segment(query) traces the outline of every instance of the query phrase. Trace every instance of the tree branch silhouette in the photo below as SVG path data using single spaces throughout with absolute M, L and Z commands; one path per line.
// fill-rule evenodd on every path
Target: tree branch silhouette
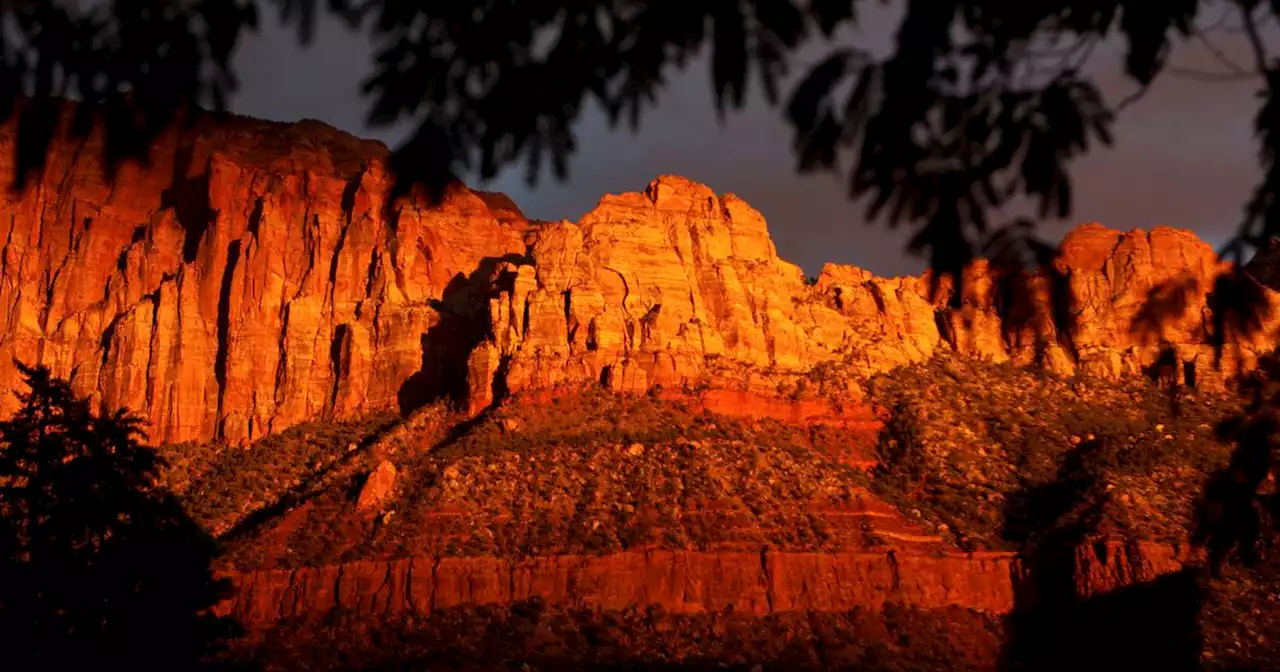
M 859 26 L 867 0 L 576 1 L 422 3 L 408 0 L 115 0 L 85 6 L 68 2 L 0 4 L 0 117 L 19 117 L 17 187 L 39 172 L 55 131 L 54 100 L 69 97 L 88 103 L 77 108 L 77 133 L 105 125 L 107 166 L 146 160 L 149 144 L 166 126 L 201 116 L 201 107 L 221 112 L 236 84 L 229 58 L 264 8 L 274 8 L 303 44 L 311 41 L 319 18 L 326 14 L 371 37 L 377 49 L 371 74 L 362 85 L 372 124 L 412 121 L 418 128 L 391 159 L 395 198 L 421 186 L 438 199 L 445 185 L 471 170 L 486 180 L 510 165 L 524 165 L 531 184 L 547 166 L 558 180 L 567 177 L 569 156 L 578 149 L 574 126 L 589 104 L 599 104 L 614 125 L 626 122 L 634 129 L 663 92 L 670 71 L 684 69 L 699 52 L 708 54 L 713 107 L 721 118 L 744 105 L 753 78 L 771 104 L 783 101 L 799 169 L 844 173 L 852 198 L 865 204 L 869 220 L 916 229 L 910 250 L 925 256 L 938 275 L 959 275 L 995 224 L 989 217 L 1013 199 L 1030 198 L 1042 217 L 1069 217 L 1072 200 L 1070 164 L 1098 143 L 1111 144 L 1114 115 L 1131 101 L 1109 104 L 1081 67 L 1094 45 L 1114 34 L 1125 41 L 1124 74 L 1144 90 L 1161 74 L 1177 72 L 1166 63 L 1173 43 L 1206 39 L 1195 21 L 1211 0 L 1172 0 L 1157 3 L 1105 0 L 1004 3 L 976 0 L 899 0 L 902 11 L 891 53 L 877 58 L 853 42 L 840 45 L 797 80 L 789 94 L 781 90 L 801 46 L 814 39 L 833 41 L 842 28 Z M 1260 27 L 1270 15 L 1256 0 L 1230 0 L 1254 45 L 1262 46 Z

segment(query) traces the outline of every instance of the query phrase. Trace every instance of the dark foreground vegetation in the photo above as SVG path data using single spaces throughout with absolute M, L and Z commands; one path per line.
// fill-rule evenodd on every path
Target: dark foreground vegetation
M 266 670 L 370 671 L 375 670 L 614 670 L 856 670 L 870 672 L 904 672 L 912 670 L 960 671 L 979 668 L 997 656 L 1002 642 L 1000 621 L 962 608 L 928 613 L 889 605 L 882 613 L 794 614 L 760 617 L 730 614 L 673 615 L 654 608 L 615 613 L 557 609 L 532 600 L 503 608 L 472 607 L 447 609 L 427 619 L 389 624 L 346 622 L 338 616 L 323 624 L 307 626 L 286 624 L 238 642 L 228 659 L 261 662 Z
M 214 579 L 210 566 L 217 550 L 213 539 L 186 513 L 180 501 L 157 482 L 164 461 L 142 443 L 139 420 L 125 413 L 98 414 L 63 381 L 52 377 L 47 368 L 22 368 L 28 390 L 19 394 L 23 406 L 9 419 L 0 423 L 0 615 L 0 644 L 5 670 L 67 670 L 95 668 L 146 671 L 193 669 L 218 651 L 225 638 L 238 634 L 235 624 L 205 613 L 226 594 L 230 586 Z

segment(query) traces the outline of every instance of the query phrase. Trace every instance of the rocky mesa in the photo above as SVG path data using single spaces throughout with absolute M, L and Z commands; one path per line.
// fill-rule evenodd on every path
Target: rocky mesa
M 979 261 L 958 289 L 945 285 L 932 297 L 927 278 L 878 278 L 856 268 L 829 264 L 812 284 L 798 267 L 779 258 L 762 216 L 739 198 L 675 176 L 658 177 L 642 192 L 606 196 L 579 222 L 531 222 L 504 196 L 455 187 L 437 207 L 412 197 L 389 204 L 385 148 L 310 121 L 287 125 L 233 118 L 206 119 L 161 138 L 149 166 L 128 165 L 116 182 L 103 179 L 100 138 L 59 141 L 41 177 L 25 191 L 3 195 L 8 215 L 0 264 L 0 383 L 17 383 L 13 359 L 45 364 L 106 407 L 127 406 L 147 418 L 154 442 L 213 440 L 241 444 L 311 419 L 338 420 L 387 409 L 406 411 L 445 396 L 474 411 L 509 393 L 587 380 L 618 390 L 727 390 L 771 397 L 859 401 L 866 376 L 925 359 L 942 348 L 988 358 L 1114 377 L 1148 366 L 1165 347 L 1193 365 L 1212 356 L 1206 298 L 1225 265 L 1192 233 L 1163 228 L 1126 233 L 1087 223 L 1063 240 L 1056 276 L 1069 288 L 1072 334 L 1057 334 L 1047 279 L 1032 277 L 1030 300 L 1011 299 L 1003 278 Z M 1242 368 L 1271 345 L 1267 331 L 1235 339 L 1226 357 Z M 1152 323 L 1143 312 L 1160 293 L 1176 293 L 1177 305 Z M 0 161 L 11 162 L 16 138 L 9 127 L 0 132 Z

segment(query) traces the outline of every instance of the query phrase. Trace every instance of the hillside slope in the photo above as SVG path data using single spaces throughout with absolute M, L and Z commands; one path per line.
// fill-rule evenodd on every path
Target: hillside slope
M 297 427 L 245 450 L 218 445 L 173 447 L 173 455 L 198 456 L 173 472 L 193 513 L 224 538 L 223 566 L 240 591 L 220 609 L 254 628 L 238 655 L 325 669 L 367 669 L 367 662 L 459 657 L 484 670 L 510 663 L 599 665 L 615 656 L 648 664 L 765 662 L 799 668 L 900 669 L 991 669 L 1024 634 L 1018 625 L 1050 577 L 1097 610 L 1053 626 L 1071 634 L 1077 661 L 1123 645 L 1130 654 L 1185 635 L 1157 618 L 1140 634 L 1115 630 L 1114 620 L 1191 609 L 1204 621 L 1207 651 L 1223 660 L 1271 660 L 1262 640 L 1238 654 L 1240 637 L 1267 630 L 1253 606 L 1267 583 L 1253 574 L 1234 572 L 1202 603 L 1158 605 L 1169 596 L 1131 596 L 1198 565 L 1189 544 L 1194 508 L 1207 477 L 1225 464 L 1232 447 L 1215 440 L 1210 426 L 1238 408 L 1230 395 L 1182 390 L 1174 407 L 1169 389 L 1144 380 L 1067 379 L 952 355 L 878 376 L 868 385 L 869 401 L 886 408 L 884 425 L 781 421 L 708 412 L 693 399 L 611 393 L 590 387 L 514 397 L 477 420 L 431 405 L 407 421 Z M 1057 579 L 1038 563 L 1043 555 L 1069 557 L 1069 573 Z M 680 638 L 685 629 L 704 629 L 713 651 Z M 942 634 L 939 618 L 969 633 L 960 639 Z M 588 631 L 593 645 L 571 643 Z M 374 479 L 389 464 L 393 479 Z

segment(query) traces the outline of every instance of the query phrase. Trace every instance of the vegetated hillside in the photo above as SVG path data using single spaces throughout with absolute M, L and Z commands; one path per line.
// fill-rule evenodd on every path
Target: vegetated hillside
M 1227 463 L 1232 447 L 1214 439 L 1214 425 L 1240 409 L 1230 394 L 1168 388 L 1144 379 L 1119 382 L 1067 379 L 973 359 L 941 356 L 872 380 L 868 392 L 891 413 L 878 442 L 880 465 L 869 472 L 845 465 L 849 447 L 867 443 L 859 430 L 724 417 L 653 395 L 620 395 L 590 388 L 539 401 L 520 397 L 471 422 L 431 405 L 403 423 L 380 417 L 361 423 L 302 426 L 244 450 L 209 446 L 170 452 L 178 461 L 168 475 L 199 519 L 223 532 L 225 567 L 290 567 L 419 554 L 520 556 L 562 553 L 604 553 L 645 547 L 819 549 L 884 547 L 937 534 L 940 540 L 923 548 L 1032 549 L 1040 542 L 1106 536 L 1184 542 L 1207 476 Z M 241 643 L 235 655 L 266 662 L 269 669 L 362 669 L 448 660 L 456 670 L 526 663 L 537 669 L 599 666 L 622 659 L 644 666 L 719 664 L 862 669 L 971 669 L 994 660 L 1006 627 L 997 620 L 963 608 L 942 614 L 895 607 L 879 617 L 860 612 L 802 616 L 667 615 L 650 609 L 601 614 L 534 602 L 498 607 L 460 607 L 374 626 L 341 619 L 323 624 L 286 623 Z M 1233 569 L 1210 583 L 1200 608 L 1206 662 L 1212 670 L 1279 660 L 1269 639 L 1276 587 L 1273 569 Z M 356 511 L 356 500 L 368 474 L 384 460 L 396 465 L 396 484 L 387 503 L 372 511 Z M 887 504 L 903 514 L 893 520 L 841 515 Z M 964 629 L 963 641 L 940 631 L 941 618 Z
M 1081 533 L 1178 542 L 1187 539 L 1196 502 L 1209 475 L 1227 464 L 1233 447 L 1214 438 L 1217 424 L 1240 410 L 1239 402 L 1229 393 L 1170 388 L 1142 378 L 1111 382 L 1078 377 L 1070 380 L 1018 368 L 961 357 L 939 356 L 926 363 L 903 368 L 872 380 L 872 397 L 892 411 L 879 445 L 880 462 L 872 481 L 872 491 L 966 548 L 1015 548 L 1052 528 L 1089 523 Z
M 368 444 L 399 422 L 393 414 L 379 414 L 360 421 L 335 423 L 317 422 L 303 424 L 264 438 L 244 448 L 216 443 L 188 443 L 163 445 L 158 449 L 169 465 L 164 472 L 165 484 L 183 499 L 189 515 L 216 536 L 222 536 L 251 516 L 262 518 L 285 510 L 313 491 L 324 487 L 333 480 L 368 471 L 372 466 Z
M 1252 568 L 1228 566 L 1222 575 L 1209 582 L 1200 615 L 1204 636 L 1204 669 L 1212 671 L 1280 669 L 1280 601 L 1280 565 L 1272 559 Z
M 1239 408 L 1229 393 L 1172 390 L 1143 379 L 1118 382 L 1059 377 L 969 358 L 943 355 L 871 380 L 870 397 L 890 412 L 877 449 L 880 464 L 869 473 L 845 464 L 851 446 L 866 445 L 865 430 L 720 416 L 652 395 L 621 395 L 590 387 L 540 401 L 516 399 L 471 422 L 432 405 L 394 429 L 395 419 L 382 416 L 355 423 L 303 425 L 245 448 L 179 446 L 167 451 L 174 465 L 167 476 L 200 521 L 225 539 L 227 564 L 247 568 L 312 565 L 419 554 L 517 556 L 562 553 L 603 553 L 641 547 L 698 548 L 734 546 L 808 550 L 876 546 L 893 540 L 861 518 L 838 515 L 889 503 L 922 535 L 935 535 L 962 548 L 1017 550 L 1039 532 L 1090 516 L 1088 534 L 1178 542 L 1186 540 L 1194 507 L 1208 475 L 1226 464 L 1232 448 L 1213 437 L 1216 424 Z M 396 483 L 389 501 L 375 512 L 356 513 L 354 502 L 365 477 L 384 459 L 396 465 Z
M 476 420 L 449 427 L 449 418 L 433 410 L 358 450 L 364 456 L 312 458 L 312 462 L 339 459 L 362 467 L 331 471 L 322 488 L 306 487 L 307 475 L 293 473 L 289 481 L 307 489 L 252 530 L 226 541 L 227 563 L 246 568 L 313 565 L 357 559 L 402 557 L 421 554 L 522 556 L 564 553 L 603 553 L 643 547 L 821 549 L 874 546 L 882 541 L 853 514 L 869 506 L 867 474 L 839 459 L 859 439 L 855 430 L 821 425 L 805 427 L 696 412 L 679 401 L 585 389 L 541 403 L 510 403 Z M 190 491 L 204 508 L 227 509 L 208 498 L 266 502 L 278 496 L 262 494 L 281 485 L 267 476 L 234 475 L 235 469 L 207 477 Z M 395 493 L 377 512 L 357 513 L 353 503 L 368 469 L 385 458 L 396 465 Z M 240 468 L 256 472 L 268 466 L 245 462 Z M 234 492 L 243 483 L 249 491 Z
M 1240 413 L 1239 399 L 1231 394 L 1168 388 L 1140 378 L 1117 383 L 1082 378 L 1067 380 L 1011 367 L 945 356 L 874 379 L 871 386 L 873 397 L 894 409 L 880 441 L 881 464 L 872 475 L 872 492 L 956 543 L 971 548 L 1012 548 L 1031 553 L 1048 545 L 1067 545 L 1105 536 L 1185 543 L 1195 527 L 1197 510 L 1210 475 L 1227 465 L 1236 446 L 1215 439 L 1217 424 Z M 1253 568 L 1232 562 L 1219 577 L 1201 577 L 1199 602 L 1195 618 L 1202 642 L 1201 659 L 1203 670 L 1280 669 L 1280 648 L 1274 634 L 1280 625 L 1280 562 L 1267 555 Z

